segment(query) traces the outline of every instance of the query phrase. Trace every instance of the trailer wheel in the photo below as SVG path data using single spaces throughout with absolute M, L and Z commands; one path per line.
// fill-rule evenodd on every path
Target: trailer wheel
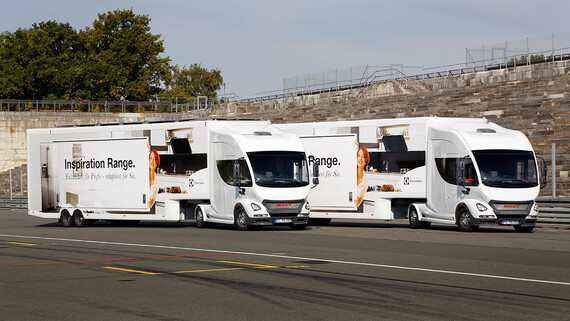
M 460 208 L 457 214 L 457 224 L 460 231 L 464 232 L 468 232 L 477 231 L 479 228 L 479 226 L 475 226 L 471 224 L 471 220 L 469 211 L 464 208 Z
M 519 225 L 514 225 L 514 229 L 518 232 L 525 233 L 529 233 L 533 231 L 534 227 L 535 226 L 527 226 L 523 227 Z
M 72 217 L 69 212 L 69 211 L 64 209 L 61 213 L 60 221 L 63 227 L 69 227 L 73 226 L 73 222 Z
M 73 222 L 75 227 L 82 227 L 86 226 L 86 221 L 81 211 L 79 210 L 75 210 L 73 216 Z
M 239 230 L 245 231 L 250 229 L 249 225 L 247 223 L 247 215 L 243 209 L 242 208 L 238 208 L 235 213 L 234 216 L 234 224 L 236 229 Z
M 196 220 L 196 227 L 199 228 L 203 228 L 207 226 L 207 224 L 204 220 L 203 212 L 202 211 L 200 207 L 197 207 L 196 212 L 195 218 Z

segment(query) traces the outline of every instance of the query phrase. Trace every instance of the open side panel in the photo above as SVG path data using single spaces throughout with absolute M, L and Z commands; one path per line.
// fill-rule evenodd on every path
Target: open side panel
M 41 189 L 42 211 L 49 211 L 55 209 L 57 203 L 56 196 L 55 183 L 57 180 L 56 162 L 53 151 L 53 143 L 42 143 L 40 147 L 41 181 L 40 183 Z

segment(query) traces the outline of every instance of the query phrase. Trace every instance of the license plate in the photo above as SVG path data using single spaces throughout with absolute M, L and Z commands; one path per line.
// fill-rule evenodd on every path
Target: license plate
M 274 222 L 277 223 L 291 223 L 292 221 L 292 219 L 288 218 L 276 218 Z
M 520 223 L 521 222 L 514 220 L 516 221 L 510 220 L 504 220 L 500 223 L 503 225 L 519 225 Z

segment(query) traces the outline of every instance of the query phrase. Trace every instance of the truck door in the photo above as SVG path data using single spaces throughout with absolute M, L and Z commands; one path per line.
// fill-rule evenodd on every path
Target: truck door
M 237 158 L 233 147 L 229 144 L 225 142 L 213 142 L 215 166 L 218 170 L 214 170 L 214 191 L 212 206 L 216 213 L 212 215 L 219 218 L 229 219 L 233 214 L 233 207 L 237 198 L 239 195 L 238 190 L 234 183 L 234 165 Z
M 432 175 L 431 186 L 431 193 L 429 197 L 430 203 L 435 211 L 438 218 L 451 219 L 454 215 L 457 204 L 460 191 L 457 180 L 458 152 L 457 148 L 453 142 L 441 139 L 432 139 L 433 152 L 432 156 L 437 170 L 430 173 Z

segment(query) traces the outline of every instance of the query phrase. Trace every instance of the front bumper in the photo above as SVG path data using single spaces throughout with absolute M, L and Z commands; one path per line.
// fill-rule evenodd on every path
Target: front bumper
M 261 206 L 259 203 L 248 200 L 242 200 L 241 204 L 244 208 L 247 215 L 247 224 L 254 226 L 290 225 L 304 225 L 308 224 L 309 216 L 310 211 L 305 206 L 305 200 L 279 201 L 263 201 Z M 253 210 L 251 205 L 253 202 L 260 206 L 258 210 Z
M 248 217 L 247 220 L 248 225 L 257 226 L 261 226 L 284 225 L 304 225 L 308 224 L 309 215 L 305 216 L 285 216 L 253 217 L 255 218 Z
M 506 219 L 502 218 L 490 219 L 488 218 L 482 219 L 471 217 L 471 224 L 477 226 L 510 226 L 519 225 L 522 227 L 526 227 L 535 226 L 537 220 L 536 218 L 532 219 Z
M 479 226 L 515 226 L 528 227 L 535 226 L 536 224 L 538 213 L 535 209 L 535 205 L 534 201 L 505 202 L 491 201 L 487 205 L 480 202 L 474 202 L 468 205 L 471 213 L 476 215 L 471 216 L 471 224 Z M 482 204 L 488 210 L 484 211 L 478 210 L 476 205 L 477 203 Z

